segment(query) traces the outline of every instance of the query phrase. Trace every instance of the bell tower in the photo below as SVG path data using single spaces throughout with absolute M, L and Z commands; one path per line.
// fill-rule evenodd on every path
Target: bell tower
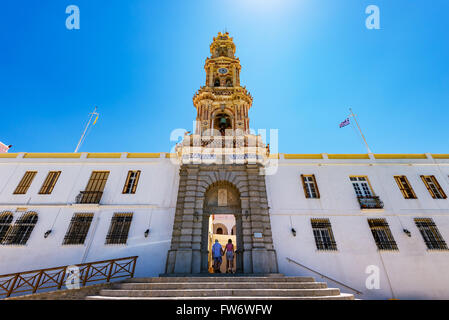
M 193 103 L 197 111 L 196 121 L 197 121 L 195 134 L 201 135 L 206 132 L 213 136 L 223 135 L 228 135 L 225 130 L 232 129 L 233 135 L 238 135 L 249 134 L 249 121 L 248 112 L 251 107 L 253 101 L 252 97 L 245 87 L 240 86 L 240 73 L 241 69 L 240 60 L 235 57 L 236 46 L 227 32 L 223 33 L 219 32 L 210 46 L 210 52 L 211 56 L 207 58 L 205 63 L 206 79 L 205 85 L 199 89 L 193 98 Z
M 265 164 L 269 163 L 269 147 L 264 143 L 261 135 L 250 134 L 248 112 L 252 104 L 253 99 L 246 89 L 240 85 L 240 61 L 235 56 L 235 44 L 227 32 L 216 36 L 210 46 L 211 56 L 205 61 L 206 82 L 193 97 L 193 103 L 197 111 L 195 133 L 186 132 L 183 140 L 176 145 L 176 161 L 180 162 L 178 194 L 170 249 L 167 254 L 166 274 L 191 274 L 208 273 L 210 263 L 209 246 L 209 223 L 211 215 L 220 214 L 233 215 L 236 222 L 236 273 L 255 274 L 278 273 L 276 253 L 273 243 L 265 179 Z M 223 201 L 218 201 L 218 194 L 226 195 Z

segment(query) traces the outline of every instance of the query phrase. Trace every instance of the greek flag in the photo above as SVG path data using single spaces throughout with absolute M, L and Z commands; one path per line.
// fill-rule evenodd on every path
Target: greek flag
M 342 122 L 340 123 L 339 127 L 341 128 L 346 126 L 350 124 L 350 122 L 349 118 L 347 118 Z

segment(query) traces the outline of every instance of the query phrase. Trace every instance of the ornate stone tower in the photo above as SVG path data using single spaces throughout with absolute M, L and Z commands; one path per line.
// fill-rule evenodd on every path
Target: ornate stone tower
M 252 104 L 252 98 L 245 88 L 240 86 L 240 73 L 241 67 L 239 59 L 235 57 L 235 45 L 228 33 L 223 34 L 219 33 L 210 46 L 211 57 L 206 59 L 205 67 L 206 75 L 206 85 L 200 88 L 193 98 L 193 103 L 197 110 L 197 122 L 196 133 L 201 134 L 207 132 L 207 130 L 216 130 L 223 134 L 225 129 L 232 129 L 241 133 L 249 133 L 249 123 L 248 112 Z
M 184 137 L 183 141 L 176 148 L 177 158 L 180 162 L 180 180 L 170 249 L 167 256 L 166 274 L 195 274 L 208 272 L 208 265 L 210 257 L 208 250 L 209 232 L 209 219 L 211 215 L 224 214 L 235 216 L 237 245 L 236 260 L 236 268 L 238 273 L 278 273 L 276 254 L 273 245 L 264 171 L 264 165 L 269 157 L 269 151 L 263 142 L 261 136 L 250 134 L 248 112 L 252 104 L 252 98 L 245 88 L 240 86 L 240 61 L 235 56 L 235 45 L 228 33 L 219 33 L 210 46 L 211 56 L 205 60 L 206 86 L 201 87 L 194 97 L 193 102 L 197 112 L 195 133 Z

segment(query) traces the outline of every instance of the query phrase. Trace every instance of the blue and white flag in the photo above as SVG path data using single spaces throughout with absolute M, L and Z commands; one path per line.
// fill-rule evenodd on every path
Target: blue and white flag
M 350 124 L 350 122 L 349 118 L 347 118 L 342 122 L 340 123 L 339 127 L 341 128 L 346 126 Z

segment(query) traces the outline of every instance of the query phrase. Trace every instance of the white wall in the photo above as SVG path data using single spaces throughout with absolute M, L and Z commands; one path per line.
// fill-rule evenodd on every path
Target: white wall
M 288 257 L 364 292 L 360 298 L 389 299 L 394 291 L 394 298 L 449 298 L 449 251 L 429 251 L 413 221 L 414 217 L 429 217 L 433 218 L 443 238 L 449 242 L 449 200 L 432 199 L 420 178 L 420 174 L 435 175 L 444 191 L 449 195 L 449 161 L 428 159 L 404 160 L 285 160 L 281 158 L 277 173 L 266 177 L 274 244 L 277 254 L 280 272 L 289 275 L 315 275 L 287 261 Z M 127 159 L 126 154 L 120 159 L 15 159 L 0 158 L 0 211 L 12 210 L 15 221 L 23 212 L 16 212 L 18 207 L 39 213 L 39 221 L 25 246 L 0 245 L 0 274 L 139 255 L 135 276 L 157 276 L 165 271 L 166 256 L 170 244 L 179 180 L 179 167 L 164 157 L 152 159 Z M 367 175 L 375 192 L 385 204 L 385 210 L 361 211 L 348 175 Z M 76 195 L 85 187 L 93 170 L 108 170 L 110 173 L 100 205 L 74 205 Z M 73 214 L 79 212 L 93 212 L 94 218 L 84 245 L 74 246 L 62 246 L 63 240 Z M 104 245 L 112 215 L 117 212 L 134 212 L 127 245 Z M 385 217 L 399 248 L 397 252 L 378 251 L 367 222 L 367 218 Z M 311 217 L 329 218 L 338 247 L 336 252 L 317 251 L 310 222 Z M 305 199 L 300 174 L 315 174 L 321 195 L 321 199 Z M 393 175 L 406 175 L 418 197 L 415 201 L 404 199 L 395 182 Z M 136 194 L 123 196 L 122 191 L 128 170 L 142 170 Z M 61 175 L 51 195 L 37 195 L 49 170 L 62 170 Z M 369 290 L 364 286 L 368 275 L 364 271 L 369 264 L 380 267 L 380 290 Z M 13 195 L 13 191 L 27 170 L 39 171 L 26 195 Z M 290 231 L 293 226 L 298 231 L 295 238 Z M 50 228 L 52 232 L 46 240 L 43 235 Z M 411 238 L 403 232 L 404 228 L 411 230 Z M 145 238 L 144 233 L 147 228 L 151 229 L 149 237 Z M 351 291 L 341 287 L 343 292 Z
M 136 276 L 157 276 L 164 271 L 167 252 L 170 246 L 179 177 L 179 167 L 164 157 L 151 159 L 0 159 L 0 211 L 13 211 L 15 222 L 24 212 L 16 212 L 16 208 L 24 208 L 28 211 L 38 212 L 38 221 L 26 245 L 20 246 L 0 245 L 0 274 L 44 268 L 138 255 Z M 109 170 L 110 174 L 106 184 L 100 205 L 74 204 L 76 195 L 85 188 L 93 170 Z M 84 245 L 62 245 L 73 214 L 82 212 L 95 213 Z M 133 217 L 126 245 L 106 245 L 105 241 L 113 214 L 122 212 L 133 212 Z M 129 170 L 141 170 L 141 174 L 135 194 L 121 194 Z M 25 195 L 13 195 L 14 190 L 27 170 L 39 171 Z M 62 171 L 51 195 L 39 195 L 38 193 L 49 171 Z M 52 233 L 45 240 L 44 233 L 51 229 Z M 148 238 L 143 237 L 146 229 L 151 229 Z
M 444 240 L 449 241 L 449 199 L 433 199 L 422 182 L 420 175 L 435 175 L 444 191 L 449 195 L 449 167 L 447 162 L 436 166 L 433 160 L 285 160 L 281 159 L 277 174 L 266 177 L 274 244 L 277 254 L 280 272 L 289 275 L 311 275 L 324 282 L 320 277 L 286 260 L 287 257 L 363 292 L 359 297 L 363 299 L 388 299 L 393 297 L 399 299 L 449 299 L 449 251 L 432 251 L 427 249 L 422 237 L 413 220 L 416 216 L 433 218 Z M 349 179 L 350 175 L 367 175 L 374 190 L 385 204 L 384 210 L 361 210 Z M 337 244 L 338 252 L 317 251 L 310 221 L 311 218 L 329 218 Z M 386 218 L 400 251 L 378 251 L 367 221 L 368 218 Z M 305 199 L 300 174 L 315 174 L 321 195 L 321 199 Z M 404 199 L 393 177 L 395 175 L 406 175 L 418 198 L 414 200 Z M 368 265 L 378 266 L 380 270 L 380 289 L 366 289 L 365 282 L 368 276 L 365 272 Z M 291 227 L 296 228 L 297 236 L 292 236 Z M 411 233 L 411 238 L 402 231 L 407 228 Z M 335 283 L 327 282 L 331 286 L 339 287 Z M 340 287 L 345 292 L 352 292 L 346 288 Z

